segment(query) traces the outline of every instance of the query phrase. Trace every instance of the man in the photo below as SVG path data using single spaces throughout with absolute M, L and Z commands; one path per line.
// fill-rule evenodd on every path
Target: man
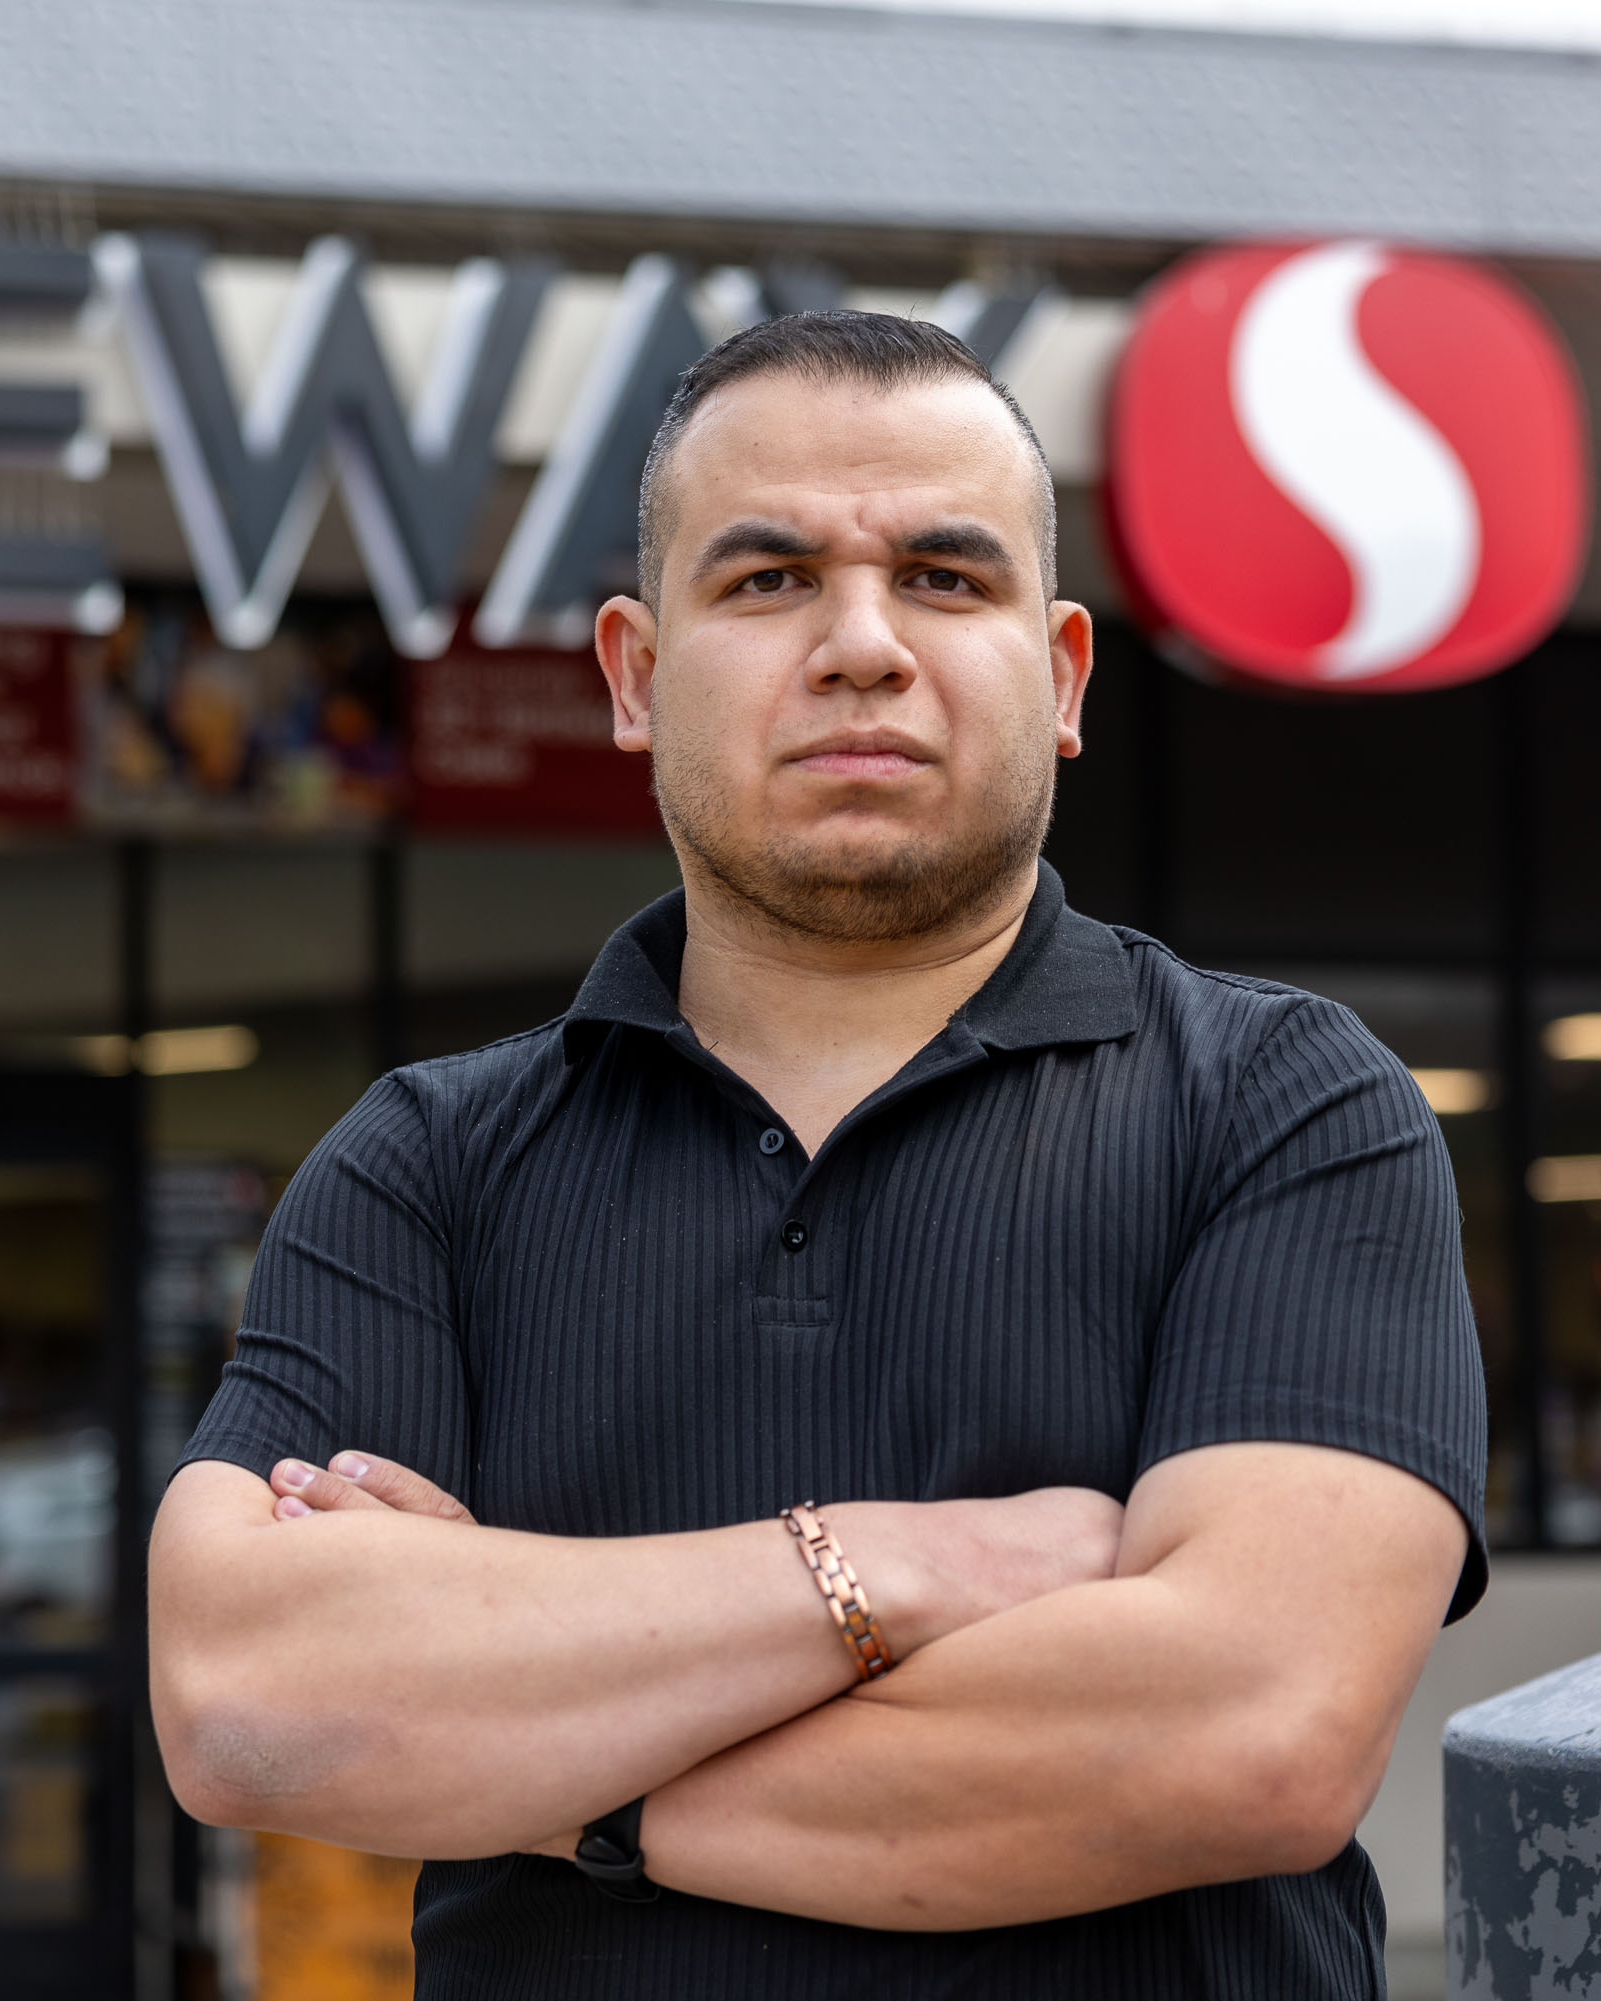
M 1077 756 L 1091 632 L 1082 608 L 1055 598 L 1052 487 L 1026 420 L 965 348 L 937 329 L 865 314 L 785 319 L 736 336 L 687 373 L 646 470 L 639 600 L 612 599 L 596 626 L 623 749 L 647 752 L 686 886 L 615 935 L 561 1022 L 382 1080 L 311 1156 L 272 1219 L 229 1373 L 166 1497 L 152 1550 L 153 1703 L 174 1788 L 198 1817 L 424 1856 L 415 1933 L 423 1996 L 1370 1996 L 1382 1993 L 1382 1901 L 1354 1836 L 1435 1629 L 1482 1591 L 1483 1396 L 1440 1135 L 1402 1067 L 1338 1007 L 1269 983 L 1191 970 L 1153 941 L 1076 917 L 1039 859 L 1058 757 Z M 855 1594 L 811 1514 L 777 1511 L 815 1499 L 860 1584 Z

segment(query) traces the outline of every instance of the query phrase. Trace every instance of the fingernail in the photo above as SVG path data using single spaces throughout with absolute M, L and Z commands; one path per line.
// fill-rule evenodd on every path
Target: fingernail
M 281 1478 L 287 1484 L 296 1488 L 303 1488 L 309 1485 L 315 1476 L 314 1469 L 300 1462 L 289 1461 L 285 1463 L 281 1470 Z
M 286 1496 L 279 1500 L 277 1510 L 281 1517 L 288 1518 L 308 1516 L 313 1512 L 307 1503 L 293 1496 Z
M 349 1453 L 340 1456 L 334 1461 L 333 1470 L 341 1476 L 351 1479 L 358 1479 L 366 1475 L 369 1470 L 368 1463 L 355 1454 Z

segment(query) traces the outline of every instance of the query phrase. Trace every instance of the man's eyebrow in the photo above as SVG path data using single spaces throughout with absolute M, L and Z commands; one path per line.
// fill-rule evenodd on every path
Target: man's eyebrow
M 785 561 L 814 556 L 821 553 L 822 545 L 807 539 L 794 530 L 774 521 L 759 519 L 748 519 L 733 523 L 719 532 L 702 550 L 692 574 L 692 581 L 701 581 L 732 560 L 750 557 L 774 557 Z
M 906 555 L 952 556 L 981 564 L 1008 575 L 1015 569 L 1014 561 L 1002 541 L 991 531 L 972 521 L 956 521 L 929 525 L 897 539 L 894 546 L 897 553 Z

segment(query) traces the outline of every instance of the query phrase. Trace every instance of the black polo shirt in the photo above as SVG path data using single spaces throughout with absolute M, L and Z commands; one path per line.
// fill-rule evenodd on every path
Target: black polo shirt
M 681 894 L 654 904 L 610 939 L 566 1018 L 487 1048 L 384 1077 L 312 1153 L 272 1218 L 253 1277 L 236 1357 L 185 1458 L 228 1458 L 264 1476 L 278 1458 L 364 1446 L 422 1469 L 491 1525 L 585 1536 L 683 1531 L 762 1517 L 799 1498 L 939 1499 L 1081 1483 L 1122 1498 L 1164 1456 L 1228 1440 L 1291 1440 L 1347 1448 L 1403 1466 L 1447 1493 L 1473 1529 L 1455 1614 L 1483 1589 L 1484 1386 L 1459 1256 L 1457 1200 L 1439 1130 L 1403 1066 L 1339 1006 L 1268 982 L 1192 970 L 1157 942 L 1074 915 L 1046 865 L 1016 945 L 983 989 L 808 1159 L 780 1116 L 698 1043 L 674 1004 L 685 929 Z M 418 1992 L 432 2001 L 660 2001 L 660 1996 L 1073 1998 L 1364 1997 L 1382 1993 L 1383 1902 L 1356 1843 L 1323 1870 L 1179 1893 L 1085 1917 L 958 1935 L 862 1931 L 669 1893 L 647 1909 L 609 1902 L 565 1862 L 520 1856 L 424 1865 L 417 1891 Z

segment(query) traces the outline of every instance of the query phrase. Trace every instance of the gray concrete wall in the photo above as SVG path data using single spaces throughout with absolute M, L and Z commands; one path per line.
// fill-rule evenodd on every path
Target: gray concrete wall
M 1579 55 L 821 9 L 747 8 L 713 0 L 409 0 L 275 0 L 272 6 L 219 5 L 209 0 L 10 0 L 0 15 L 0 173 L 159 187 L 662 216 L 740 216 L 891 227 L 1175 239 L 1244 232 L 1388 232 L 1443 244 L 1592 256 L 1601 251 L 1601 58 Z

